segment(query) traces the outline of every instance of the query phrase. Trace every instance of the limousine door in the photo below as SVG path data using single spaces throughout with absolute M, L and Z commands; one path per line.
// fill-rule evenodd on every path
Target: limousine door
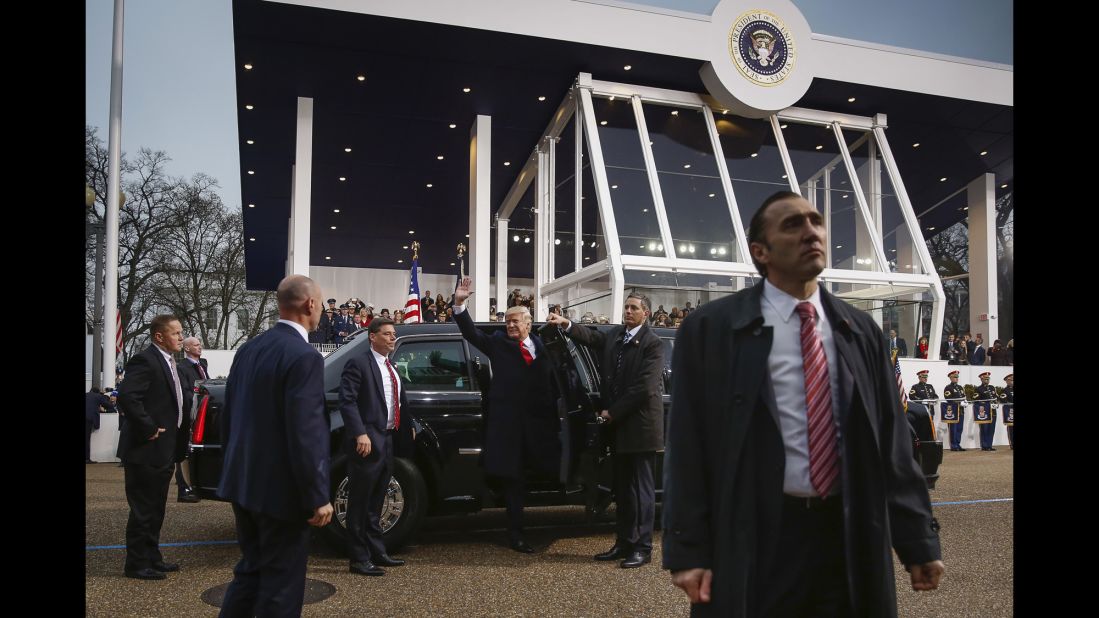
M 542 326 L 539 332 L 553 363 L 555 380 L 558 392 L 557 409 L 560 426 L 561 446 L 561 460 L 559 470 L 559 482 L 568 485 L 582 482 L 581 470 L 590 470 L 589 461 L 603 447 L 600 437 L 600 426 L 597 411 L 602 409 L 594 362 L 587 349 L 576 344 L 561 332 L 559 327 L 547 324 Z

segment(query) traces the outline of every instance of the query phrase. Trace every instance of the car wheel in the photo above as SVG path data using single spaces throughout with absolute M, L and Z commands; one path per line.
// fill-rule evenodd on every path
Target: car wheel
M 387 550 L 395 552 L 410 540 L 422 521 L 427 509 L 427 491 L 423 476 L 411 461 L 403 458 L 394 458 L 393 468 L 379 520 Z M 350 540 L 346 521 L 349 490 L 349 477 L 345 474 L 335 491 L 333 499 L 334 514 L 331 523 L 323 529 L 329 543 L 346 555 Z

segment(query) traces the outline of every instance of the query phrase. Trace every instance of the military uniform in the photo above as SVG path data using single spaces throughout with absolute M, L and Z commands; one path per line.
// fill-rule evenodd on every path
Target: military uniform
M 910 390 L 909 395 L 909 399 L 916 400 L 933 400 L 939 398 L 933 386 L 925 382 L 921 381 L 914 385 Z M 922 370 L 917 373 L 918 378 L 925 379 L 930 371 Z
M 354 317 L 350 314 L 345 316 L 342 313 L 334 318 L 332 322 L 333 343 L 341 346 L 344 342 L 346 336 L 354 332 L 357 328 L 354 322 Z M 340 310 L 349 309 L 348 304 L 340 304 Z M 344 335 L 340 335 L 341 331 Z
M 982 380 L 982 384 L 977 387 L 977 400 L 987 402 L 989 419 L 991 419 L 987 422 L 979 422 L 980 428 L 980 442 L 982 451 L 992 451 L 996 450 L 992 445 L 997 415 L 995 407 L 993 407 L 992 402 L 999 403 L 999 398 L 993 386 L 985 381 L 990 377 L 990 372 L 983 372 L 979 376 Z M 978 423 L 978 418 L 975 410 L 975 416 L 974 421 Z
M 945 386 L 943 396 L 947 401 L 955 404 L 954 415 L 957 421 L 945 418 L 948 403 L 941 403 L 941 419 L 949 425 L 951 451 L 964 451 L 960 444 L 964 422 L 964 408 L 961 402 L 965 402 L 965 394 L 963 386 L 954 381 Z M 959 375 L 959 371 L 952 371 L 948 373 L 948 377 L 956 379 Z
M 1004 388 L 1003 393 L 999 399 L 1004 406 L 1004 423 L 1006 427 L 1009 441 L 1010 448 L 1013 449 L 1013 424 L 1014 420 L 1013 399 L 1013 374 L 1009 374 L 1004 378 L 1007 385 Z

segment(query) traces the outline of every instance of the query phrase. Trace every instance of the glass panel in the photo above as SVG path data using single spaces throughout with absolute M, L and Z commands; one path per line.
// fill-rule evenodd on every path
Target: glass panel
M 535 192 L 538 183 L 536 177 L 530 183 L 512 213 L 509 221 L 508 236 L 508 251 L 507 258 L 509 279 L 521 278 L 532 279 L 534 270 L 534 258 Z
M 751 218 L 766 198 L 778 191 L 789 189 L 786 173 L 769 119 L 748 119 L 730 114 L 715 115 L 715 120 L 723 153 L 729 172 L 743 228 L 747 234 Z M 751 262 L 750 257 L 746 254 L 739 259 L 743 262 Z
M 720 178 L 703 110 L 695 108 L 677 107 L 646 103 L 643 107 L 661 192 L 674 244 L 673 250 L 678 256 L 731 262 L 736 255 L 735 233 Z M 695 251 L 690 251 L 693 244 Z
M 590 154 L 590 143 L 587 137 L 587 131 L 586 126 L 583 133 L 582 172 L 582 195 L 581 199 L 582 217 L 582 238 L 583 246 L 582 251 L 581 268 L 606 258 L 606 251 L 602 216 L 599 211 Z
M 622 251 L 627 254 L 652 255 L 665 255 L 647 172 L 645 167 L 631 99 L 618 97 L 614 100 L 602 97 L 593 97 L 594 114 L 598 129 L 610 190 L 612 206 Z M 653 249 L 648 249 L 651 242 Z
M 839 145 L 831 128 L 806 125 L 783 121 L 783 133 L 802 192 L 812 202 L 815 198 L 817 207 L 825 216 L 830 248 L 829 267 L 839 269 L 882 272 L 871 243 L 871 226 L 864 221 L 857 203 L 846 167 L 839 152 Z M 861 287 L 848 285 L 832 287 L 834 292 Z
M 473 389 L 469 379 L 469 373 L 461 341 L 430 341 L 402 343 L 394 353 L 394 364 L 403 384 L 411 391 L 468 391 Z
M 575 271 L 575 152 L 575 117 L 565 125 L 555 146 L 555 202 L 553 246 L 553 277 L 560 277 Z
M 554 295 L 555 301 L 563 305 L 566 317 L 580 323 L 595 323 L 602 317 L 609 321 L 620 321 L 614 318 L 619 312 L 615 312 L 611 306 L 612 298 L 609 279 L 609 275 L 602 275 L 596 279 L 573 286 L 566 290 Z M 583 298 L 586 300 L 566 300 Z
M 662 311 L 668 314 L 668 324 L 672 325 L 676 317 L 682 318 L 690 311 L 696 309 L 702 304 L 727 296 L 736 290 L 737 278 L 723 275 L 661 272 L 657 271 L 625 269 L 626 285 L 625 290 L 626 296 L 632 291 L 638 291 L 649 297 L 655 314 Z
M 911 234 L 904 220 L 900 201 L 873 135 L 869 133 L 866 143 L 853 151 L 852 156 L 866 161 L 865 170 L 857 173 L 873 212 L 880 213 L 880 228 L 882 232 L 883 248 L 891 272 L 924 274 Z M 870 165 L 869 150 L 874 154 Z M 857 132 L 844 130 L 845 138 L 847 134 Z M 856 170 L 860 164 L 856 160 Z

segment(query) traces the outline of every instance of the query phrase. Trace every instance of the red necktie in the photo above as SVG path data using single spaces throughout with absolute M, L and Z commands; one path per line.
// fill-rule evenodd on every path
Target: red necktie
M 521 340 L 519 345 L 522 356 L 528 366 L 533 363 L 533 357 Z
M 201 364 L 202 363 L 195 363 L 196 368 L 198 371 L 200 378 L 204 380 L 207 379 L 206 373 L 203 368 Z
M 813 487 L 821 498 L 826 497 L 834 485 L 839 473 L 839 463 L 836 448 L 836 438 L 833 423 L 831 394 L 827 361 L 821 339 L 816 329 L 816 309 L 810 302 L 802 302 L 797 305 L 796 310 L 801 319 L 801 341 L 805 386 L 809 441 L 810 479 Z
M 389 359 L 386 359 L 386 364 L 391 380 L 392 390 L 395 410 L 394 415 L 394 430 L 399 429 L 400 419 L 400 408 L 398 388 L 398 384 L 396 376 Z

